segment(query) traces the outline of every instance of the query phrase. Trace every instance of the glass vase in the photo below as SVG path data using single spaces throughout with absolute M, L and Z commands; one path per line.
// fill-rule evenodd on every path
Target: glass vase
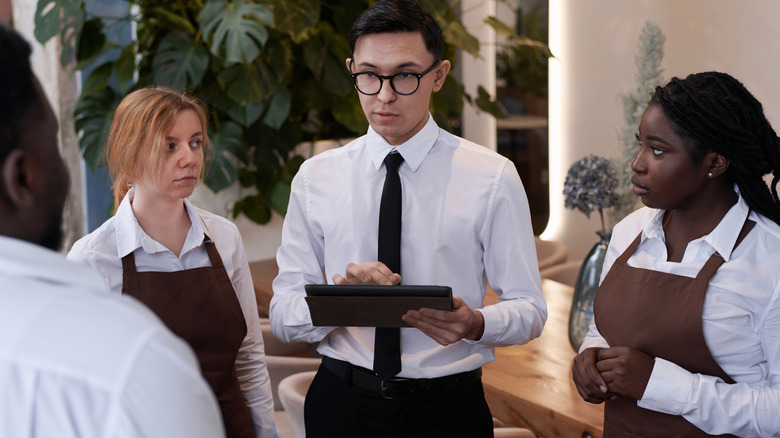
M 571 310 L 569 320 L 569 341 L 574 350 L 578 351 L 589 328 L 590 323 L 593 317 L 593 304 L 598 287 L 603 264 L 610 238 L 610 234 L 597 231 L 600 239 L 587 254 L 580 269 L 575 283 Z

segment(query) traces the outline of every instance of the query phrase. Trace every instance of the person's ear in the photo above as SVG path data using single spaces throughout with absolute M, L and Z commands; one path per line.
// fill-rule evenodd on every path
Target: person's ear
M 434 69 L 435 76 L 433 88 L 433 92 L 439 91 L 442 87 L 444 83 L 451 68 L 451 63 L 447 60 L 442 60 L 439 65 Z
M 19 148 L 15 148 L 9 152 L 5 159 L 0 167 L 0 181 L 2 181 L 2 190 L 5 198 L 13 205 L 17 206 L 30 207 L 34 202 L 34 197 L 30 185 L 29 169 L 28 164 L 29 157 L 27 157 L 23 150 Z
M 352 63 L 352 58 L 347 58 L 345 61 L 346 67 L 349 73 L 350 72 L 351 72 L 350 68 Z
M 709 164 L 707 171 L 707 176 L 710 178 L 714 178 L 719 176 L 725 173 L 729 166 L 729 160 L 722 155 L 714 152 L 709 153 L 705 159 Z

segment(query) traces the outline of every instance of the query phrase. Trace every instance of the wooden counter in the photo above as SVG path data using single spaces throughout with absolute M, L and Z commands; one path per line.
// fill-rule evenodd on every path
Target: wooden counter
M 543 438 L 562 437 L 578 438 L 591 436 L 601 438 L 603 425 L 603 404 L 596 405 L 585 402 L 579 395 L 571 378 L 571 367 L 575 352 L 568 342 L 568 320 L 573 291 L 572 287 L 550 280 L 543 280 L 542 287 L 548 306 L 548 319 L 541 336 L 525 345 L 496 348 L 496 360 L 483 368 L 483 382 L 487 399 L 493 416 L 507 423 L 528 427 Z
M 506 423 L 528 427 L 544 438 L 563 437 L 570 438 L 591 437 L 602 438 L 603 405 L 593 405 L 582 400 L 571 379 L 571 366 L 575 353 L 568 341 L 568 318 L 574 288 L 551 280 L 542 280 L 543 291 L 548 305 L 548 319 L 541 336 L 525 345 L 496 348 L 497 360 L 483 367 L 483 381 L 487 400 L 493 415 Z M 250 263 L 260 315 L 267 315 L 272 294 L 272 282 L 278 272 L 275 259 L 269 259 Z M 492 304 L 497 300 L 496 295 L 489 291 L 485 304 Z

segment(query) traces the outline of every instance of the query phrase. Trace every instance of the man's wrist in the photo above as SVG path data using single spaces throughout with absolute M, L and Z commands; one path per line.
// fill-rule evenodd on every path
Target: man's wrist
M 466 339 L 474 341 L 481 339 L 484 333 L 485 326 L 485 322 L 484 317 L 481 312 L 475 309 L 471 309 L 475 317 L 477 323 L 472 326 L 472 330 L 470 330 L 466 337 Z

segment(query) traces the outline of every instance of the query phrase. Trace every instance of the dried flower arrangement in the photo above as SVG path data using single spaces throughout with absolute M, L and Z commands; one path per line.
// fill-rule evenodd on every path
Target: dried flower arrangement
M 603 236 L 607 234 L 604 218 L 603 210 L 613 206 L 617 201 L 617 196 L 615 192 L 617 184 L 617 180 L 614 174 L 611 163 L 608 159 L 591 154 L 573 163 L 569 169 L 565 180 L 563 192 L 564 198 L 564 204 L 567 209 L 576 209 L 583 212 L 589 218 L 591 212 L 598 211 L 600 216 Z

